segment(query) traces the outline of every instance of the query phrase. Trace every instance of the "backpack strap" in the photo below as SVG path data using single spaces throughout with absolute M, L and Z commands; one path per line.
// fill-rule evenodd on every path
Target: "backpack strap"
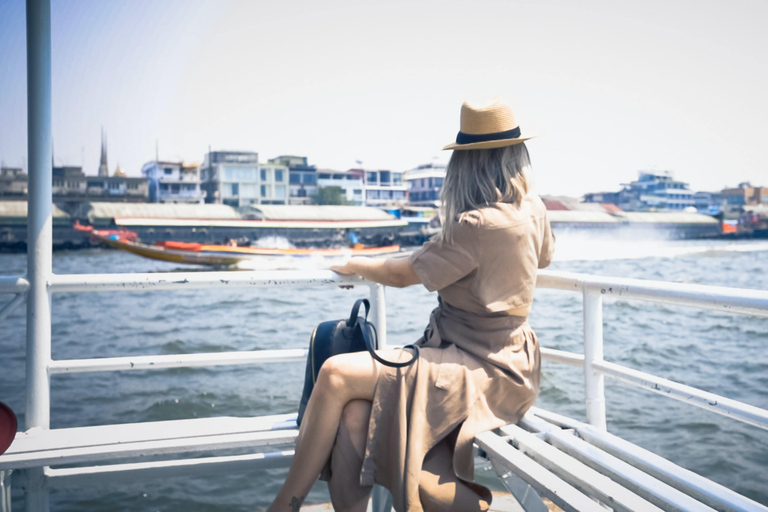
M 377 334 L 375 325 L 361 318 L 357 318 L 355 328 L 361 332 L 367 349 L 371 356 L 380 363 L 386 366 L 397 368 L 402 368 L 412 365 L 419 357 L 419 347 L 415 345 L 408 345 L 402 348 L 409 348 L 413 349 L 414 353 L 412 357 L 409 361 L 401 362 L 391 362 L 379 356 L 376 352 L 375 348 L 376 344 Z M 367 326 L 370 326 L 373 331 L 374 339 L 372 340 Z

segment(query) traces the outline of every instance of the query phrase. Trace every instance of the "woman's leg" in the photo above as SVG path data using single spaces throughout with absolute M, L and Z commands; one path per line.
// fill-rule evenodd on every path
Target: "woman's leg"
M 360 486 L 360 475 L 365 452 L 372 403 L 367 400 L 352 400 L 343 408 L 341 421 L 331 457 L 331 477 L 328 483 L 333 508 L 337 512 L 365 512 L 373 486 Z
M 348 402 L 355 399 L 372 400 L 378 374 L 378 365 L 366 351 L 335 356 L 329 359 L 323 364 L 303 418 L 299 434 L 296 441 L 295 456 L 285 483 L 268 512 L 288 511 L 292 512 L 298 510 L 310 489 L 318 477 L 332 450 L 339 426 L 342 411 Z
M 488 511 L 491 504 L 455 475 L 452 462 L 453 456 L 450 439 L 445 439 L 430 450 L 425 457 L 419 482 L 419 489 L 420 499 L 425 512 L 463 512 Z

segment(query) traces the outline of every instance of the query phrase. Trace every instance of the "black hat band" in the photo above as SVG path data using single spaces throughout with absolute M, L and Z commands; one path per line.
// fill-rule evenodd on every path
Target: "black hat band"
M 521 133 L 519 126 L 511 130 L 501 132 L 497 132 L 485 134 L 469 134 L 459 131 L 456 138 L 456 144 L 467 144 L 497 140 L 514 139 L 520 137 Z

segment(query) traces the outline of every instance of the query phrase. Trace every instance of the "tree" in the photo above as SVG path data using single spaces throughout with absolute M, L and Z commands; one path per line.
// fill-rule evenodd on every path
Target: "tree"
M 347 200 L 344 190 L 338 186 L 331 186 L 329 187 L 318 187 L 317 192 L 312 198 L 313 204 L 320 205 L 348 205 L 352 203 Z

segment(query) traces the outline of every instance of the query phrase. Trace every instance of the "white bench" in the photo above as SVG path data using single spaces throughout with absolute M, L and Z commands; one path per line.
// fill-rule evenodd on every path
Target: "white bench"
M 8 451 L 0 457 L 0 472 L 46 466 L 45 473 L 56 487 L 92 484 L 101 480 L 114 480 L 110 476 L 120 473 L 120 478 L 151 478 L 174 475 L 210 474 L 212 465 L 217 463 L 216 470 L 236 470 L 245 468 L 287 466 L 294 455 L 292 448 L 298 433 L 295 413 L 253 418 L 227 417 L 192 419 L 45 430 L 35 429 L 18 433 Z M 229 456 L 126 463 L 114 464 L 120 460 L 153 458 L 182 454 L 254 447 L 264 448 L 284 446 L 289 449 Z M 55 469 L 48 466 L 62 466 L 87 463 L 100 465 Z
M 768 511 L 766 507 L 629 442 L 584 423 L 533 407 L 519 424 L 501 428 L 498 432 L 486 432 L 476 437 L 476 442 L 510 491 L 514 494 L 526 512 L 546 511 L 540 497 L 545 497 L 564 510 L 605 512 L 606 508 L 618 511 Z
M 526 512 L 547 512 L 541 498 L 547 498 L 566 511 L 606 511 L 605 507 L 618 511 L 768 511 L 768 508 L 611 434 L 563 416 L 534 408 L 517 424 L 477 436 L 476 443 Z M 6 497 L 10 491 L 7 475 L 12 470 L 45 467 L 45 474 L 56 488 L 112 481 L 119 475 L 120 480 L 189 475 L 207 475 L 213 472 L 288 466 L 292 458 L 297 429 L 294 414 L 252 418 L 222 417 L 46 430 L 38 429 L 18 433 L 10 449 L 0 457 L 0 484 Z M 258 453 L 178 459 L 178 455 L 258 447 Z M 92 464 L 88 466 L 57 468 L 74 464 Z M 162 457 L 169 460 L 140 460 Z

